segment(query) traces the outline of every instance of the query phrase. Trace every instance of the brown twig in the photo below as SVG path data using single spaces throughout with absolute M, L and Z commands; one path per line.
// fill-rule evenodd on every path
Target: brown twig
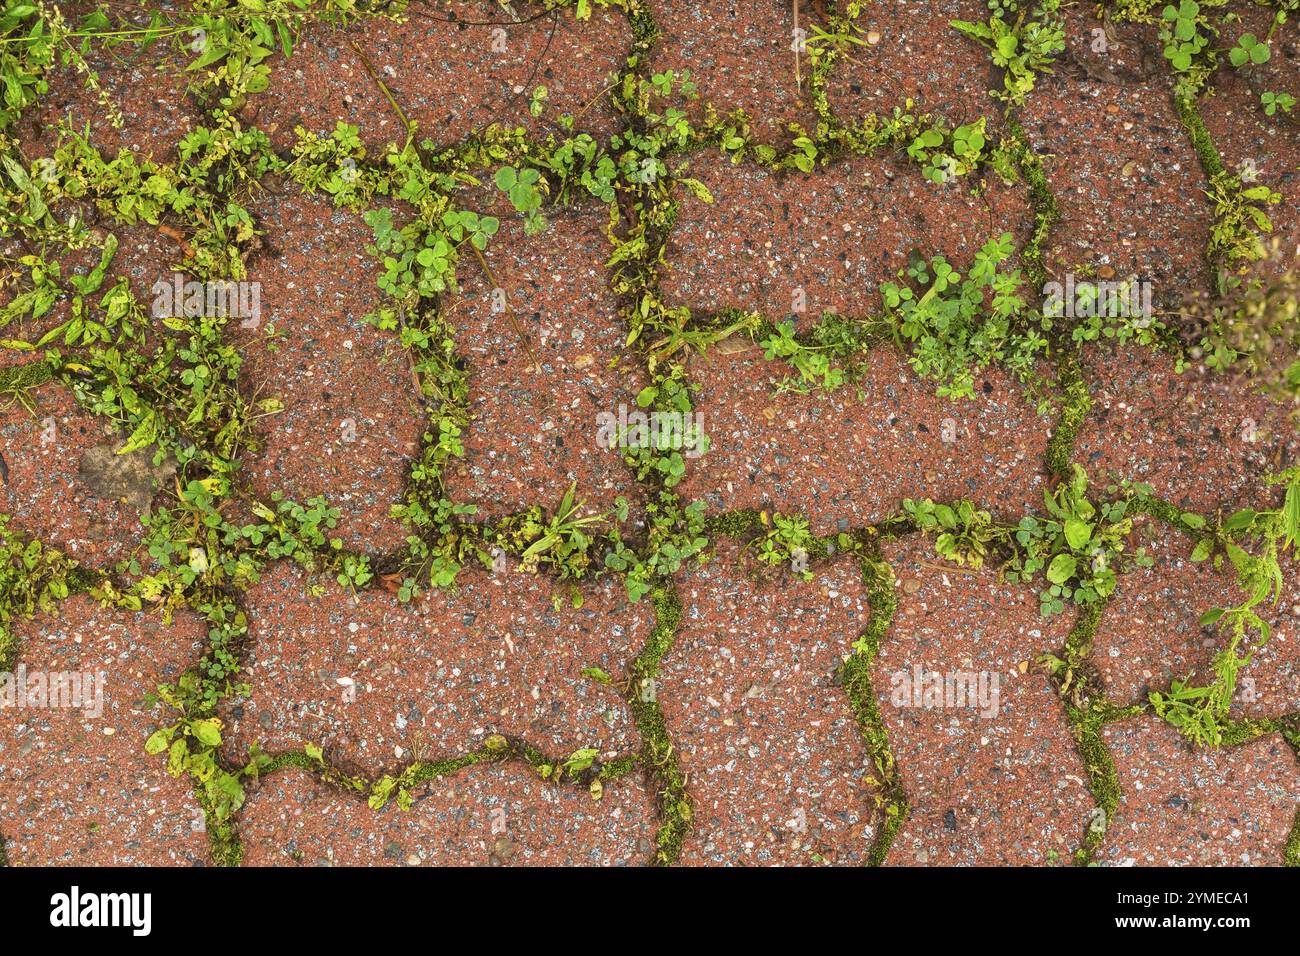
M 350 45 L 361 61 L 364 67 L 371 78 L 394 111 L 407 132 L 408 140 L 414 135 L 416 124 L 409 120 L 387 87 L 380 78 L 377 72 L 357 43 L 352 39 Z
M 970 575 L 977 575 L 981 574 L 981 570 L 954 565 L 940 565 L 924 561 L 917 561 L 918 566 L 947 573 L 952 572 Z
M 792 0 L 793 18 L 793 47 L 795 66 L 797 91 L 801 96 L 802 90 L 802 84 L 799 51 L 799 0 Z
M 542 371 L 540 363 L 533 351 L 526 335 L 509 301 L 509 296 L 504 296 L 504 302 L 505 310 L 514 330 L 530 360 L 538 373 Z M 501 288 L 485 257 L 475 244 L 471 240 L 468 244 L 476 256 L 485 275 L 493 288 Z

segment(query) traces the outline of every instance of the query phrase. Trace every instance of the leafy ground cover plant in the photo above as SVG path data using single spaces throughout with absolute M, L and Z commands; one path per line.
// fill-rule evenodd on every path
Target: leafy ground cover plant
M 1051 72 L 1050 65 L 1065 47 L 1059 0 L 1041 0 L 1023 3 L 1012 0 L 990 0 L 990 19 L 981 23 L 955 19 L 951 24 L 955 29 L 989 49 L 994 65 L 1004 70 L 1004 88 L 993 94 L 1009 106 L 1020 106 L 1034 87 L 1036 74 L 1040 72 Z

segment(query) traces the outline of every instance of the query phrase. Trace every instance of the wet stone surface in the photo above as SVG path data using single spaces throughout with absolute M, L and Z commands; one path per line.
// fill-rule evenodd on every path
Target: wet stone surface
M 221 766 L 240 769 L 253 753 L 318 755 L 330 771 L 291 766 L 251 779 L 231 821 L 247 866 L 631 866 L 662 858 L 684 865 L 1067 865 L 1097 822 L 1105 767 L 1087 759 L 1044 656 L 1062 654 L 1079 614 L 1040 615 L 1039 582 L 1010 583 L 997 554 L 981 569 L 944 560 L 933 537 L 880 531 L 906 499 L 971 500 L 1003 526 L 1039 514 L 1060 480 L 1046 465 L 1063 407 L 1049 359 L 1031 388 L 996 361 L 974 375 L 974 397 L 952 402 L 914 368 L 904 332 L 880 335 L 839 390 L 791 388 L 793 369 L 739 334 L 709 349 L 674 352 L 711 445 L 671 491 L 717 521 L 703 554 L 674 565 L 683 527 L 650 528 L 663 492 L 598 441 L 600 416 L 632 408 L 653 379 L 647 338 L 631 341 L 628 318 L 661 302 L 693 333 L 723 310 L 754 311 L 807 335 L 826 316 L 881 318 L 881 284 L 935 254 L 967 274 L 988 239 L 1009 232 L 1018 269 L 1044 199 L 995 147 L 1011 128 L 988 52 L 949 23 L 988 18 L 980 0 L 864 4 L 824 92 L 845 127 L 901 108 L 952 127 L 986 118 L 989 150 L 978 173 L 940 186 L 899 148 L 861 157 L 831 143 L 810 173 L 765 170 L 752 149 L 736 164 L 713 142 L 662 152 L 670 183 L 658 210 L 637 205 L 654 191 L 620 185 L 610 206 L 551 152 L 572 130 L 624 161 L 657 127 L 614 106 L 638 100 L 637 83 L 619 81 L 638 36 L 658 36 L 637 62 L 647 110 L 681 109 L 694 123 L 742 110 L 753 142 L 782 149 L 817 129 L 809 56 L 790 49 L 796 31 L 829 23 L 830 4 L 647 1 L 631 19 L 615 8 L 476 1 L 409 5 L 405 18 L 304 19 L 289 57 L 274 43 L 267 86 L 229 104 L 240 130 L 265 132 L 278 159 L 291 163 L 297 136 L 354 124 L 372 164 L 416 128 L 409 160 L 439 171 L 452 206 L 498 220 L 481 260 L 461 242 L 454 285 L 404 302 L 392 332 L 366 318 L 387 301 L 374 231 L 361 216 L 276 174 L 249 184 L 226 155 L 193 187 L 247 210 L 255 231 L 237 244 L 261 308 L 223 327 L 241 362 L 230 379 L 256 411 L 220 514 L 244 525 L 272 498 L 323 499 L 340 512 L 324 554 L 266 560 L 256 575 L 190 560 L 197 583 L 149 578 L 164 562 L 141 547 L 146 518 L 210 475 L 151 449 L 127 455 L 108 411 L 105 339 L 53 353 L 33 342 L 74 317 L 70 287 L 93 268 L 109 231 L 121 242 L 110 270 L 147 307 L 154 282 L 189 267 L 190 200 L 149 219 L 84 197 L 52 199 L 50 219 L 0 236 L 0 310 L 31 285 L 24 258 L 56 253 L 42 232 L 85 221 L 91 240 L 60 254 L 62 294 L 44 316 L 0 313 L 0 373 L 49 357 L 67 379 L 0 391 L 0 529 L 10 561 L 0 574 L 0 660 L 26 674 L 103 674 L 102 709 L 0 701 L 0 841 L 11 865 L 201 866 L 224 862 L 188 778 L 175 778 L 144 741 L 179 718 L 152 695 L 200 666 L 215 629 L 190 608 L 219 593 L 233 602 L 232 690 L 215 705 Z M 1146 549 L 1155 566 L 1126 570 L 1092 637 L 1087 675 L 1112 703 L 1141 709 L 1100 729 L 1120 791 L 1094 860 L 1104 865 L 1272 866 L 1295 861 L 1300 765 L 1284 734 L 1300 713 L 1300 604 L 1293 551 L 1282 554 L 1283 590 L 1256 607 L 1272 631 L 1244 671 L 1227 717 L 1261 732 L 1242 745 L 1197 749 L 1143 704 L 1178 678 L 1207 683 L 1227 635 L 1200 622 L 1205 610 L 1241 602 L 1242 590 L 1223 561 L 1192 561 L 1195 537 L 1141 517 L 1125 550 Z M 1139 277 L 1166 318 L 1211 286 L 1206 250 L 1217 220 L 1202 162 L 1179 118 L 1155 25 L 1120 24 L 1077 5 L 1063 10 L 1066 47 L 1013 114 L 1061 212 L 1041 247 L 1049 278 Z M 1067 458 L 1086 469 L 1096 502 L 1138 485 L 1214 524 L 1239 508 L 1279 509 L 1286 490 L 1266 480 L 1298 462 L 1295 406 L 1201 363 L 1103 338 L 1077 350 L 1091 402 Z M 50 67 L 47 90 L 10 128 L 24 163 L 52 154 L 65 124 L 101 151 L 185 167 L 206 149 L 194 131 L 217 128 L 219 100 L 180 33 L 139 56 L 93 44 L 87 59 L 110 110 L 70 60 Z M 460 447 L 431 486 L 481 526 L 539 507 L 544 524 L 572 486 L 584 518 L 628 504 L 623 543 L 672 567 L 636 602 L 599 541 L 581 580 L 531 573 L 519 554 L 486 569 L 472 541 L 435 522 L 416 528 L 395 518 L 457 374 L 469 388 Z M 1284 196 L 1267 210 L 1281 254 L 1300 243 L 1298 114 L 1266 116 L 1261 91 L 1300 91 L 1300 53 L 1291 22 L 1264 65 L 1217 69 L 1198 108 L 1226 169 Z M 802 573 L 756 560 L 762 543 L 735 531 L 743 508 L 768 532 L 775 513 L 805 517 L 813 535 L 843 534 L 889 563 L 889 582 L 874 582 L 844 547 Z M 455 358 L 446 382 L 422 381 L 400 338 L 423 309 L 440 309 Z M 500 164 L 549 161 L 548 230 L 534 234 L 494 176 Z M 30 536 L 79 563 L 66 598 L 26 618 Z M 362 790 L 413 765 L 498 752 L 500 734 L 513 754 L 428 778 L 375 811 Z M 442 221 L 442 197 L 409 182 L 374 198 L 398 226 Z M 846 689 L 845 664 L 874 620 L 892 612 L 866 681 Z M 406 597 L 402 556 L 423 588 L 444 545 L 463 566 L 453 587 Z M 1269 8 L 1234 2 L 1231 38 L 1268 33 Z M 376 578 L 355 589 L 322 563 L 365 556 Z M 37 203 L 4 166 L 6 204 L 19 217 Z M 526 136 L 526 156 L 498 143 L 479 149 L 490 124 Z M 187 511 L 175 520 L 180 563 L 205 517 Z M 109 610 L 84 590 L 138 595 L 143 611 Z M 658 662 L 650 709 L 632 677 Z M 909 813 L 890 843 L 887 813 L 901 794 Z M 182 331 L 149 321 L 146 352 Z M 655 616 L 680 602 L 680 623 L 667 635 Z M 555 767 L 582 758 L 595 768 L 556 779 Z M 669 70 L 699 95 L 664 94 Z M 590 778 L 616 760 L 625 772 L 592 788 Z M 145 573 L 106 577 L 133 558 Z

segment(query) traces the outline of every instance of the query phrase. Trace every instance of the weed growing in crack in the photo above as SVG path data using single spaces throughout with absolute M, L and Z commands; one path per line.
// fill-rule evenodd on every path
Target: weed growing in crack
M 1051 72 L 1050 65 L 1065 47 L 1059 0 L 1038 0 L 1034 3 L 1018 4 L 990 3 L 991 17 L 982 23 L 954 19 L 951 25 L 958 31 L 989 49 L 994 65 L 1004 70 L 1004 89 L 992 94 L 1010 106 L 1021 106 L 1034 87 L 1036 74 L 1040 72 Z M 1007 20 L 1008 14 L 1014 14 L 1014 20 Z

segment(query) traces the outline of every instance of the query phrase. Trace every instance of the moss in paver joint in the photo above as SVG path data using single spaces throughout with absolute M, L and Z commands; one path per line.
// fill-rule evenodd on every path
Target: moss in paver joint
M 1110 704 L 1100 695 L 1091 671 L 1090 657 L 1107 602 L 1082 606 L 1068 636 L 1062 656 L 1066 666 L 1052 674 L 1071 730 L 1086 770 L 1089 790 L 1095 804 L 1095 810 L 1086 825 L 1081 845 L 1074 855 L 1076 864 L 1086 865 L 1092 862 L 1118 812 L 1120 793 L 1116 766 L 1102 735 L 1105 724 L 1139 713 L 1142 707 L 1120 708 Z
M 883 864 L 897 835 L 906 820 L 910 806 L 888 740 L 888 736 L 873 685 L 872 671 L 881 643 L 891 626 L 897 606 L 893 570 L 877 549 L 861 556 L 860 566 L 870 611 L 867 627 L 853 645 L 853 652 L 844 662 L 841 669 L 841 681 L 878 776 L 874 782 L 879 787 L 878 805 L 882 818 L 868 858 L 869 865 L 878 866 Z
M 676 588 L 669 582 L 662 582 L 651 591 L 657 623 L 641 652 L 631 665 L 628 701 L 634 723 L 642 739 L 643 764 L 660 809 L 661 821 L 655 840 L 654 864 L 664 866 L 674 864 L 681 854 L 683 843 L 693 824 L 693 806 L 685 785 L 685 778 L 658 699 L 658 681 L 661 663 L 674 645 L 682 616 L 682 606 Z
M 1289 714 L 1278 720 L 1278 728 L 1286 742 L 1291 746 L 1298 764 L 1300 764 L 1300 713 Z M 1298 805 L 1284 851 L 1284 865 L 1291 867 L 1300 867 L 1300 805 Z
M 1096 814 L 1088 821 L 1082 845 L 1075 853 L 1075 863 L 1085 866 L 1094 860 L 1104 841 L 1106 832 L 1115 822 L 1120 798 L 1118 774 L 1114 760 L 1102 736 L 1102 729 L 1106 722 L 1101 711 L 1084 711 L 1067 703 L 1066 714 L 1088 776 L 1088 787 L 1096 806 Z
M 1031 284 L 1041 291 L 1049 280 L 1044 261 L 1044 247 L 1048 241 L 1051 231 L 1059 221 L 1061 216 L 1059 205 L 1045 175 L 1041 160 L 1030 146 L 1023 130 L 1015 119 L 1007 118 L 1008 144 L 1012 155 L 1029 187 L 1029 195 L 1035 218 L 1035 227 L 1031 238 L 1021 250 L 1020 257 Z
M 1082 373 L 1077 353 L 1071 350 L 1061 355 L 1058 362 L 1058 376 L 1063 395 L 1059 417 L 1047 448 L 1046 463 L 1052 474 L 1061 480 L 1066 480 L 1071 473 L 1071 459 L 1080 429 L 1091 408 L 1092 402 L 1087 382 Z

